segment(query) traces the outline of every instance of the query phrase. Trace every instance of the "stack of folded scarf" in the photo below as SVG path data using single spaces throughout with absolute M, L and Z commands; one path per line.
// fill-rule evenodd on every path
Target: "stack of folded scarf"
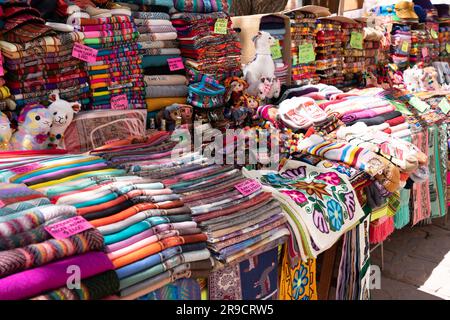
M 299 61 L 299 46 L 306 44 L 311 44 L 315 49 L 316 45 L 316 40 L 315 36 L 316 30 L 316 19 L 315 15 L 316 14 L 298 11 L 294 11 L 287 14 L 291 19 L 291 30 L 292 74 L 292 79 L 297 85 L 301 85 L 309 83 L 319 83 L 319 78 L 316 72 L 316 65 L 314 60 L 307 62 L 303 61 L 303 57 Z
M 260 30 L 267 32 L 277 41 L 281 48 L 281 52 L 283 55 L 283 49 L 285 40 L 286 32 L 285 20 L 281 17 L 272 15 L 262 16 L 260 23 Z M 288 73 L 288 67 L 282 57 L 278 57 L 280 58 L 274 59 L 275 67 L 275 76 L 279 79 L 281 84 L 287 83 Z
M 231 27 L 231 20 L 227 13 L 223 12 L 215 12 L 211 13 L 176 13 L 171 16 L 173 26 L 176 28 L 182 56 L 186 59 L 186 69 L 190 83 L 200 82 L 204 74 L 207 75 L 221 82 L 229 77 L 241 75 L 241 71 L 240 54 L 241 52 L 239 39 L 237 33 Z M 222 23 L 226 25 L 223 29 L 215 28 L 216 22 L 218 27 Z
M 393 63 L 397 65 L 401 69 L 405 69 L 409 64 L 409 56 L 411 45 L 411 28 L 409 25 L 395 24 L 392 26 L 391 37 L 391 59 Z
M 449 23 L 445 23 L 447 24 L 440 24 L 439 27 L 439 35 L 440 49 L 440 53 L 439 60 L 441 61 L 445 61 L 450 63 L 450 27 Z
M 2 207 L 0 214 L 0 299 L 7 300 L 27 299 L 42 295 L 49 299 L 63 299 L 78 300 L 101 299 L 118 291 L 119 281 L 117 277 L 112 271 L 113 266 L 104 252 L 104 239 L 100 232 L 93 228 L 62 238 L 54 239 L 45 227 L 62 222 L 77 215 L 75 207 L 70 205 L 57 205 L 51 204 L 49 199 L 42 194 L 22 184 L 0 183 L 0 200 L 6 205 Z M 36 166 L 16 166 L 12 162 L 8 172 L 24 172 L 15 176 L 31 174 L 37 170 L 30 170 Z M 81 283 L 81 288 L 72 289 L 66 286 L 73 272 L 79 272 Z M 75 265 L 78 269 L 73 271 Z
M 316 70 L 320 77 L 320 83 L 329 84 L 336 86 L 342 84 L 344 79 L 343 75 L 342 40 L 342 35 L 341 24 L 338 22 L 329 20 L 325 19 L 320 19 L 316 26 L 317 30 L 316 37 L 317 46 L 316 51 Z
M 175 103 L 186 103 L 186 99 L 188 91 L 184 68 L 177 67 L 171 69 L 169 62 L 173 59 L 181 58 L 181 52 L 178 45 L 177 38 L 177 33 L 170 20 L 169 11 L 172 4 L 169 6 L 140 6 L 138 10 L 132 13 L 136 25 L 140 34 L 138 40 L 140 52 L 143 56 L 144 81 L 146 86 L 146 97 L 147 109 L 150 111 L 158 111 L 162 108 Z
M 375 72 L 377 64 L 383 64 L 388 62 L 387 55 L 386 53 L 383 53 L 380 45 L 383 35 L 381 31 L 371 27 L 364 27 L 364 49 L 363 53 L 364 59 L 364 66 L 363 71 L 370 71 Z
M 9 89 L 6 85 L 6 81 L 2 75 L 0 78 L 0 111 L 8 111 L 13 110 L 16 108 L 16 104 L 11 98 L 11 94 Z M 4 65 L 4 60 L 3 56 L 1 57 L 0 58 L 0 64 Z
M 430 64 L 431 59 L 430 55 L 431 43 L 429 43 L 429 35 L 430 35 L 428 31 L 422 28 L 413 26 L 411 32 L 411 46 L 409 54 L 410 54 L 410 66 L 414 65 L 418 63 L 422 63 L 426 66 Z
M 22 44 L 0 41 L 0 46 L 6 62 L 5 67 L 8 71 L 6 78 L 13 97 L 18 107 L 22 107 L 31 103 L 43 103 L 47 102 L 52 91 L 57 89 L 61 98 L 70 101 L 78 101 L 84 106 L 88 105 L 90 101 L 89 96 L 89 85 L 87 75 L 83 61 L 77 59 L 72 56 L 72 48 L 74 43 L 83 39 L 83 35 L 75 32 L 68 32 L 70 33 L 42 37 Z
M 364 69 L 365 64 L 364 51 L 364 31 L 362 23 L 342 23 L 343 45 L 344 49 L 343 51 L 344 61 L 343 66 L 344 80 L 343 87 L 347 89 L 347 90 L 357 86 L 360 83 L 361 75 Z M 356 41 L 359 37 L 360 41 Z
M 126 15 L 113 15 L 109 17 L 89 18 L 80 18 L 74 20 L 75 28 L 78 29 L 83 36 L 82 44 L 86 45 L 98 51 L 95 62 L 87 62 L 87 69 L 91 90 L 92 101 L 90 109 L 107 109 L 116 108 L 114 101 L 116 97 L 125 95 L 129 109 L 141 109 L 145 108 L 145 87 L 143 79 L 141 63 L 137 41 L 139 33 L 131 17 Z M 124 108 L 121 104 L 118 108 Z
M 439 24 L 435 22 L 428 22 L 426 23 L 426 27 L 428 34 L 428 52 L 430 56 L 431 62 L 439 60 L 440 47 L 439 40 Z

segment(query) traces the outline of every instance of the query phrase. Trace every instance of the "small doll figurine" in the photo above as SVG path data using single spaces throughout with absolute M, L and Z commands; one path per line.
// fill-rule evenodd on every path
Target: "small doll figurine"
M 183 125 L 188 125 L 188 128 L 192 123 L 192 106 L 188 105 L 180 104 L 173 104 L 160 111 L 157 117 L 157 122 L 160 123 L 163 118 L 166 123 L 166 130 L 173 131 L 179 127 Z
M 260 99 L 256 97 L 246 94 L 241 97 L 240 101 L 239 106 L 247 109 L 247 112 L 249 116 L 246 120 L 250 123 L 259 118 L 258 113 L 257 115 L 257 110 L 260 105 Z
M 52 113 L 45 107 L 41 105 L 28 105 L 22 109 L 18 118 L 18 128 L 11 138 L 11 148 L 14 150 L 38 150 L 47 149 L 48 145 L 47 142 L 50 130 L 51 130 L 53 119 Z
M 9 143 L 12 136 L 12 130 L 11 128 L 9 119 L 4 113 L 0 112 L 0 151 L 4 151 L 9 150 Z
M 49 148 L 63 148 L 63 140 L 64 134 L 66 130 L 69 126 L 73 119 L 76 113 L 78 113 L 81 109 L 80 103 L 76 102 L 69 102 L 65 100 L 60 99 L 57 89 L 50 95 L 49 99 L 51 103 L 48 107 L 49 112 L 52 114 L 53 118 L 52 127 L 49 134 Z
M 226 102 L 229 102 L 229 105 L 234 106 L 235 106 L 240 102 L 240 98 L 244 95 L 245 91 L 248 87 L 248 86 L 247 82 L 243 79 L 238 77 L 230 77 L 225 80 L 224 84 L 226 88 L 225 99 Z

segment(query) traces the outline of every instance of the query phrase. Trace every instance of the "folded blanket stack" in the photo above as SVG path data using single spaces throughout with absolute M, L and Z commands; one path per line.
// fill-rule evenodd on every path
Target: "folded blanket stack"
M 434 61 L 438 61 L 439 59 L 440 50 L 439 35 L 439 24 L 435 22 L 427 22 L 426 25 L 426 29 L 428 34 L 427 38 L 428 38 L 427 48 L 428 46 L 428 53 L 432 62 Z
M 5 66 L 8 71 L 7 77 L 7 82 L 17 106 L 22 107 L 31 103 L 44 103 L 48 102 L 51 92 L 57 89 L 61 98 L 70 101 L 79 101 L 85 108 L 89 103 L 89 86 L 87 74 L 83 61 L 77 59 L 72 56 L 72 48 L 75 42 L 83 40 L 83 35 L 75 32 L 63 34 L 55 36 L 49 36 L 38 38 L 32 41 L 22 44 L 1 41 L 0 46 L 5 57 L 6 62 Z
M 281 48 L 281 52 L 283 55 L 283 46 L 285 41 L 286 29 L 285 22 L 283 18 L 276 16 L 268 15 L 261 18 L 260 26 L 260 30 L 270 33 L 272 37 L 277 40 Z M 288 75 L 288 67 L 284 62 L 282 57 L 274 59 L 275 67 L 275 76 L 279 79 L 281 84 L 286 84 Z
M 316 26 L 317 31 L 316 36 L 317 47 L 316 50 L 316 70 L 320 77 L 320 82 L 326 84 L 337 86 L 343 83 L 344 77 L 343 78 L 342 37 L 341 23 L 325 19 L 320 19 Z
M 280 205 L 272 199 L 271 195 L 257 187 L 253 190 L 248 192 L 241 191 L 235 187 L 239 185 L 244 186 L 255 182 L 244 178 L 240 170 L 234 168 L 230 165 L 218 165 L 212 164 L 205 158 L 195 153 L 189 153 L 177 158 L 173 158 L 168 155 L 153 161 L 131 162 L 126 166 L 129 171 L 152 181 L 161 180 L 164 185 L 180 195 L 184 204 L 190 208 L 190 212 L 193 220 L 208 236 L 208 247 L 217 261 L 221 263 L 229 263 L 244 259 L 259 249 L 275 242 L 280 243 L 288 233 Z
M 14 110 L 16 108 L 16 104 L 11 98 L 11 94 L 9 88 L 6 86 L 6 82 L 4 78 L 4 73 L 0 78 L 0 110 L 1 112 Z M 0 57 L 0 64 L 4 67 L 5 60 L 2 55 L 2 57 Z
M 449 22 L 445 23 L 441 23 L 439 26 L 439 33 L 440 53 L 439 60 L 441 61 L 445 61 L 450 63 L 450 26 Z
M 412 26 L 411 35 L 410 61 L 411 66 L 416 64 L 420 62 L 423 62 L 425 66 L 429 66 L 431 61 L 430 50 L 433 44 L 430 40 L 431 40 L 431 35 L 426 29 L 418 27 Z
M 143 79 L 141 63 L 137 41 L 139 34 L 138 30 L 131 17 L 124 15 L 112 15 L 111 17 L 97 18 L 79 18 L 76 22 L 75 26 L 83 36 L 82 44 L 97 50 L 96 62 L 87 62 L 87 71 L 89 78 L 91 90 L 92 102 L 90 109 L 117 109 L 124 108 L 123 103 L 115 103 L 117 100 L 128 103 L 128 109 L 141 109 L 145 108 L 145 87 Z
M 45 228 L 56 223 L 60 223 L 77 215 L 75 207 L 70 205 L 59 205 L 51 204 L 49 199 L 42 194 L 22 184 L 0 183 L 0 199 L 3 205 L 0 212 L 0 299 L 5 300 L 25 299 L 32 298 L 38 295 L 51 295 L 48 299 L 60 299 L 59 295 L 52 294 L 53 290 L 67 293 L 65 299 L 75 299 L 79 300 L 100 299 L 110 295 L 118 290 L 118 277 L 110 274 L 113 267 L 106 254 L 102 252 L 104 248 L 104 239 L 100 232 L 92 228 L 63 238 L 54 239 Z M 80 289 L 71 289 L 66 286 L 74 272 L 77 272 L 82 283 L 91 281 L 89 285 L 82 285 Z M 11 163 L 12 167 L 3 172 L 24 172 L 16 176 L 24 176 L 33 174 L 36 170 L 23 171 L 27 166 L 15 166 Z M 102 286 L 106 289 L 99 290 Z M 74 270 L 74 266 L 80 269 Z
M 153 5 L 141 6 L 137 11 L 133 11 L 132 15 L 137 26 L 139 33 L 138 43 L 143 60 L 142 66 L 144 70 L 144 80 L 146 87 L 146 97 L 147 109 L 150 111 L 156 111 L 171 104 L 165 105 L 165 101 L 172 102 L 172 98 L 181 103 L 185 103 L 188 91 L 184 67 L 182 61 L 178 67 L 168 63 L 181 60 L 181 52 L 177 40 L 177 33 L 170 20 L 169 10 L 174 5 L 170 1 L 167 6 L 157 6 Z
M 408 25 L 394 24 L 392 28 L 391 35 L 391 59 L 393 63 L 397 65 L 401 69 L 406 69 L 409 65 L 409 57 L 411 46 L 411 27 Z
M 365 66 L 364 61 L 365 61 L 364 54 L 364 31 L 362 23 L 342 23 L 341 27 L 343 36 L 343 45 L 344 49 L 343 51 L 344 61 L 343 66 L 344 80 L 343 87 L 348 90 L 357 86 L 360 84 L 361 76 Z
M 223 12 L 215 12 L 211 13 L 176 13 L 171 16 L 172 24 L 176 28 L 182 56 L 186 59 L 186 69 L 190 83 L 201 82 L 203 75 L 207 75 L 220 82 L 231 76 L 241 76 L 240 49 L 240 42 L 237 34 L 231 27 L 231 21 L 227 13 Z
M 292 69 L 292 80 L 298 85 L 302 85 L 310 83 L 314 84 L 319 82 L 319 77 L 316 72 L 316 64 L 315 59 L 306 59 L 302 56 L 300 59 L 299 54 L 299 47 L 310 43 L 316 49 L 316 19 L 315 15 L 316 14 L 298 11 L 287 13 L 291 20 Z

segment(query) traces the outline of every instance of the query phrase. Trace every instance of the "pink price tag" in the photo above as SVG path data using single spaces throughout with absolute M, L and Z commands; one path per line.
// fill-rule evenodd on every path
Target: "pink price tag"
M 45 227 L 45 230 L 50 233 L 51 236 L 56 239 L 64 239 L 82 232 L 89 229 L 94 227 L 84 218 L 80 216 L 77 216 Z
M 235 187 L 242 195 L 247 196 L 254 193 L 262 188 L 262 186 L 258 181 L 254 180 L 247 180 L 245 181 L 235 185 Z
M 427 47 L 423 47 L 422 50 L 422 55 L 424 58 L 428 57 L 429 53 L 428 55 L 428 49 Z
M 89 47 L 84 45 L 77 42 L 74 45 L 72 53 L 72 56 L 86 62 L 96 62 L 96 58 L 98 53 L 98 50 Z
M 115 110 L 124 110 L 128 109 L 129 106 L 127 96 L 126 94 L 121 94 L 123 95 L 118 95 L 111 98 L 111 108 Z
M 42 166 L 38 163 L 33 163 L 29 164 L 13 168 L 9 169 L 12 172 L 16 174 L 21 174 L 26 173 L 33 170 L 39 169 Z
M 169 67 L 170 71 L 172 71 L 181 70 L 185 68 L 183 62 L 182 58 L 180 57 L 176 58 L 167 59 L 167 60 Z

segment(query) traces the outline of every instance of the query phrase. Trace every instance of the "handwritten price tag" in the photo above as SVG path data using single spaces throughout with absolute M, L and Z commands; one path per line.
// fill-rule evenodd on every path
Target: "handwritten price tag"
M 441 101 L 438 106 L 445 114 L 448 114 L 450 110 L 450 104 L 447 98 L 445 96 Z
M 303 44 L 299 45 L 299 57 L 298 59 L 300 64 L 309 63 L 315 61 L 315 54 L 313 45 L 310 43 L 305 43 L 307 44 Z
M 96 58 L 98 53 L 98 50 L 89 47 L 79 43 L 75 43 L 73 48 L 72 55 L 74 57 L 86 62 L 96 62 Z
M 412 97 L 411 99 L 410 97 L 409 104 L 411 105 L 419 111 L 422 112 L 424 112 L 430 108 L 430 105 L 416 97 Z
M 235 187 L 242 195 L 247 196 L 254 193 L 258 191 L 262 188 L 262 186 L 258 181 L 254 180 L 247 180 L 235 185 Z
M 435 31 L 437 30 L 431 29 L 431 32 L 430 30 L 432 38 L 437 39 L 438 37 L 438 33 Z
M 64 239 L 82 232 L 89 229 L 94 227 L 84 218 L 80 216 L 77 216 L 45 227 L 45 229 L 53 238 L 58 239 Z
M 429 56 L 428 52 L 428 48 L 427 47 L 423 47 L 422 50 L 422 56 L 425 58 Z
M 180 57 L 176 58 L 167 59 L 168 64 L 170 71 L 172 71 L 181 70 L 185 68 L 183 62 L 182 58 Z
M 447 43 L 446 45 L 446 49 L 447 53 L 449 53 L 450 55 L 450 43 Z
M 110 102 L 111 104 L 111 108 L 115 110 L 124 110 L 128 109 L 129 106 L 128 101 L 126 94 L 121 94 L 123 95 L 118 95 L 111 98 Z
M 275 45 L 270 48 L 271 49 L 271 53 L 272 57 L 274 60 L 282 58 L 282 53 L 280 44 L 279 40 L 277 40 Z
M 362 50 L 363 48 L 363 34 L 360 32 L 352 32 L 351 35 L 350 42 L 350 46 L 353 48 Z
M 228 20 L 223 18 L 218 18 L 215 24 L 214 31 L 214 33 L 219 34 L 227 34 Z
M 402 52 L 407 53 L 409 52 L 409 43 L 407 41 L 403 41 L 402 43 L 401 50 Z

